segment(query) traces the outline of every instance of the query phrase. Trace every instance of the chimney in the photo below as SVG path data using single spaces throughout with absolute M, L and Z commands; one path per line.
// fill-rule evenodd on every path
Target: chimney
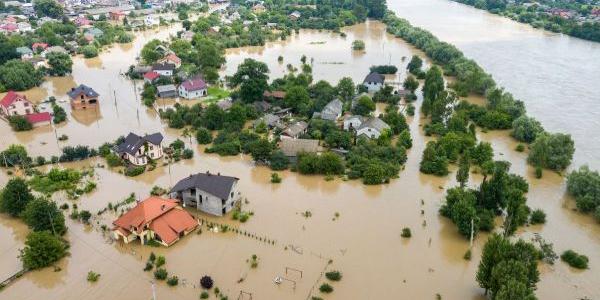
M 210 176 L 210 174 L 211 176 L 210 171 L 208 171 L 207 169 L 206 174 Z
M 220 172 L 218 172 L 218 176 L 220 176 Z
M 163 205 L 165 204 L 161 205 L 161 211 L 164 211 L 165 209 L 165 205 Z

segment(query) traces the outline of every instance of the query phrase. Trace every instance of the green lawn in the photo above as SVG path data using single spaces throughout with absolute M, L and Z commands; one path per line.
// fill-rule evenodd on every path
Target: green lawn
M 230 96 L 230 91 L 214 86 L 210 86 L 212 87 L 208 87 L 208 95 L 204 100 L 203 102 L 213 103 L 218 101 L 219 100 L 226 98 Z

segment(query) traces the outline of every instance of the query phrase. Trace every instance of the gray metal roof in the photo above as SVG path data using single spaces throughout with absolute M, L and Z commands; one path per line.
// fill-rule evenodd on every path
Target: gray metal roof
M 213 195 L 222 199 L 228 199 L 234 184 L 239 178 L 228 176 L 223 176 L 219 174 L 213 174 L 209 172 L 205 173 L 198 173 L 185 178 L 179 181 L 171 190 L 171 192 L 179 192 L 194 188 L 198 189 Z
M 385 80 L 385 77 L 382 75 L 376 72 L 371 72 L 373 73 L 368 74 L 364 80 L 365 83 L 379 83 L 383 84 Z
M 364 121 L 358 129 L 359 130 L 363 128 L 372 128 L 377 130 L 381 132 L 385 129 L 389 129 L 390 127 L 389 125 L 380 119 L 376 117 L 369 117 L 368 119 Z
M 130 132 L 123 142 L 117 146 L 117 153 L 127 153 L 133 155 L 138 151 L 140 147 L 144 145 L 145 141 L 155 145 L 160 145 L 163 139 L 163 135 L 160 133 L 155 133 L 150 135 L 146 135 L 142 137 Z
M 160 93 L 168 92 L 172 92 L 176 91 L 176 89 L 175 85 L 171 84 L 166 84 L 168 85 L 163 85 L 157 86 L 157 91 Z
M 81 83 L 78 87 L 74 88 L 73 88 L 67 93 L 69 97 L 74 98 L 80 95 L 81 94 L 83 94 L 88 97 L 98 97 L 99 95 L 96 91 L 89 87 Z

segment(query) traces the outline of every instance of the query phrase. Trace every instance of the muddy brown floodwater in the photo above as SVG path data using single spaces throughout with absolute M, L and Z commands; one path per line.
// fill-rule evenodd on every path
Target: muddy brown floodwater
M 414 141 L 405 169 L 388 185 L 366 186 L 358 181 L 326 180 L 320 176 L 302 176 L 288 171 L 282 172 L 283 182 L 277 185 L 270 184 L 270 169 L 254 166 L 248 156 L 222 157 L 204 154 L 203 147 L 193 144 L 196 153 L 193 160 L 180 162 L 168 169 L 161 167 L 135 178 L 129 178 L 105 168 L 96 168 L 97 190 L 73 202 L 59 193 L 54 196 L 55 201 L 77 203 L 79 208 L 96 212 L 125 198 L 133 191 L 141 199 L 147 197 L 152 186 L 170 187 L 178 179 L 196 172 L 212 171 L 240 177 L 240 189 L 247 201 L 243 209 L 255 212 L 247 223 L 241 224 L 229 217 L 215 218 L 193 211 L 199 217 L 234 226 L 277 242 L 273 245 L 230 232 L 216 233 L 203 229 L 202 234 L 193 233 L 168 249 L 143 247 L 136 243 L 126 246 L 111 243 L 99 228 L 102 223 L 108 225 L 116 217 L 109 213 L 94 217 L 90 227 L 68 220 L 69 230 L 65 237 L 71 242 L 70 255 L 59 263 L 60 271 L 56 272 L 51 268 L 29 273 L 0 293 L 0 299 L 150 299 L 152 295 L 152 273 L 141 270 L 151 250 L 166 257 L 166 269 L 186 284 L 171 288 L 162 282 L 156 284 L 157 299 L 196 299 L 201 291 L 197 286 L 201 275 L 211 275 L 220 289 L 232 299 L 237 299 L 241 291 L 252 293 L 254 299 L 306 299 L 311 293 L 316 296 L 322 270 L 337 269 L 344 273 L 343 280 L 333 284 L 335 291 L 326 299 L 434 299 L 437 292 L 445 299 L 482 299 L 483 292 L 475 283 L 475 274 L 485 235 L 478 236 L 474 243 L 473 260 L 467 262 L 462 258 L 470 243 L 458 235 L 455 226 L 437 214 L 446 190 L 455 185 L 454 174 L 442 179 L 419 173 L 419 161 L 427 139 L 422 133 L 419 112 L 408 120 Z M 537 294 L 540 299 L 600 298 L 597 267 L 600 260 L 600 227 L 590 218 L 573 212 L 574 202 L 566 196 L 562 177 L 547 171 L 542 180 L 533 179 L 531 170 L 525 163 L 525 153 L 514 152 L 515 143 L 503 132 L 479 133 L 480 138 L 493 143 L 497 158 L 512 161 L 513 171 L 526 177 L 530 183 L 529 204 L 532 208 L 543 208 L 549 216 L 547 225 L 523 228 L 517 235 L 530 239 L 537 232 L 553 244 L 558 253 L 571 247 L 591 257 L 590 270 L 578 272 L 559 262 L 552 266 L 542 265 Z M 146 109 L 135 99 L 132 83 L 118 74 L 134 62 L 136 54 L 147 40 L 155 37 L 164 38 L 176 31 L 177 26 L 141 35 L 130 45 L 116 46 L 95 60 L 75 59 L 73 76 L 68 78 L 52 78 L 40 88 L 26 93 L 36 101 L 52 95 L 65 100 L 64 93 L 76 83 L 85 83 L 97 89 L 102 96 L 99 115 L 72 115 L 67 124 L 56 127 L 58 134 L 67 134 L 71 138 L 59 146 L 80 144 L 97 145 L 131 131 L 142 133 L 158 130 L 166 133 L 166 143 L 180 137 L 180 131 L 167 129 L 154 112 Z M 268 64 L 273 77 L 281 76 L 287 63 L 298 65 L 302 54 L 313 60 L 314 78 L 335 82 L 347 75 L 360 82 L 370 65 L 392 63 L 404 70 L 408 61 L 402 61 L 403 56 L 409 57 L 417 51 L 403 41 L 386 34 L 381 23 L 370 22 L 342 29 L 347 38 L 327 32 L 303 31 L 284 42 L 270 43 L 266 47 L 229 50 L 224 74 L 230 74 L 244 57 L 258 58 Z M 20 268 L 17 256 L 28 230 L 21 222 L 2 215 L 0 219 L 0 276 L 6 277 Z M 59 152 L 52 129 L 38 129 L 28 133 L 14 133 L 2 122 L 2 149 L 12 143 L 24 143 L 32 155 L 51 155 Z M 364 54 L 349 50 L 353 39 L 363 39 L 367 45 Z M 76 168 L 103 163 L 100 159 L 61 165 Z M 92 285 L 86 281 L 86 273 L 91 270 L 101 274 L 100 280 Z M 414 236 L 407 240 L 400 237 L 402 227 L 411 227 Z M 272 282 L 277 275 L 296 281 L 296 286 L 287 281 L 278 286 Z M 259 259 L 258 269 L 251 269 L 247 261 L 255 253 Z M 473 174 L 471 185 L 477 185 L 481 178 Z M 286 276 L 286 267 L 302 270 L 302 275 L 292 270 Z M 0 184 L 7 182 L 7 174 L 1 173 Z M 312 217 L 304 218 L 301 212 L 312 211 Z M 276 62 L 279 55 L 284 56 L 284 64 Z M 116 107 L 112 96 L 112 90 L 116 91 Z M 399 80 L 406 74 L 402 71 Z

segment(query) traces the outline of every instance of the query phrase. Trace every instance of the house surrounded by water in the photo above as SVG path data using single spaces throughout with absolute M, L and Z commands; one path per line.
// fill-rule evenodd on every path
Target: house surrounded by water
M 363 84 L 368 90 L 368 92 L 373 93 L 378 91 L 384 86 L 385 78 L 384 76 L 376 72 L 372 72 L 366 76 L 363 82 Z
M 67 93 L 70 98 L 70 102 L 72 109 L 78 110 L 81 109 L 97 108 L 99 101 L 99 94 L 92 88 L 82 84 L 77 87 L 72 89 Z
M 116 146 L 115 151 L 121 158 L 130 162 L 131 164 L 139 166 L 146 165 L 151 160 L 160 159 L 163 155 L 163 149 L 162 147 L 163 135 L 157 132 L 153 134 L 141 136 L 134 133 L 129 133 L 122 143 Z
M 171 198 L 180 200 L 184 207 L 193 207 L 206 213 L 218 216 L 222 216 L 234 209 L 241 199 L 241 193 L 239 192 L 238 185 L 239 178 L 220 175 L 220 173 L 215 174 L 208 172 L 188 176 L 179 181 L 171 190 L 169 194 Z

